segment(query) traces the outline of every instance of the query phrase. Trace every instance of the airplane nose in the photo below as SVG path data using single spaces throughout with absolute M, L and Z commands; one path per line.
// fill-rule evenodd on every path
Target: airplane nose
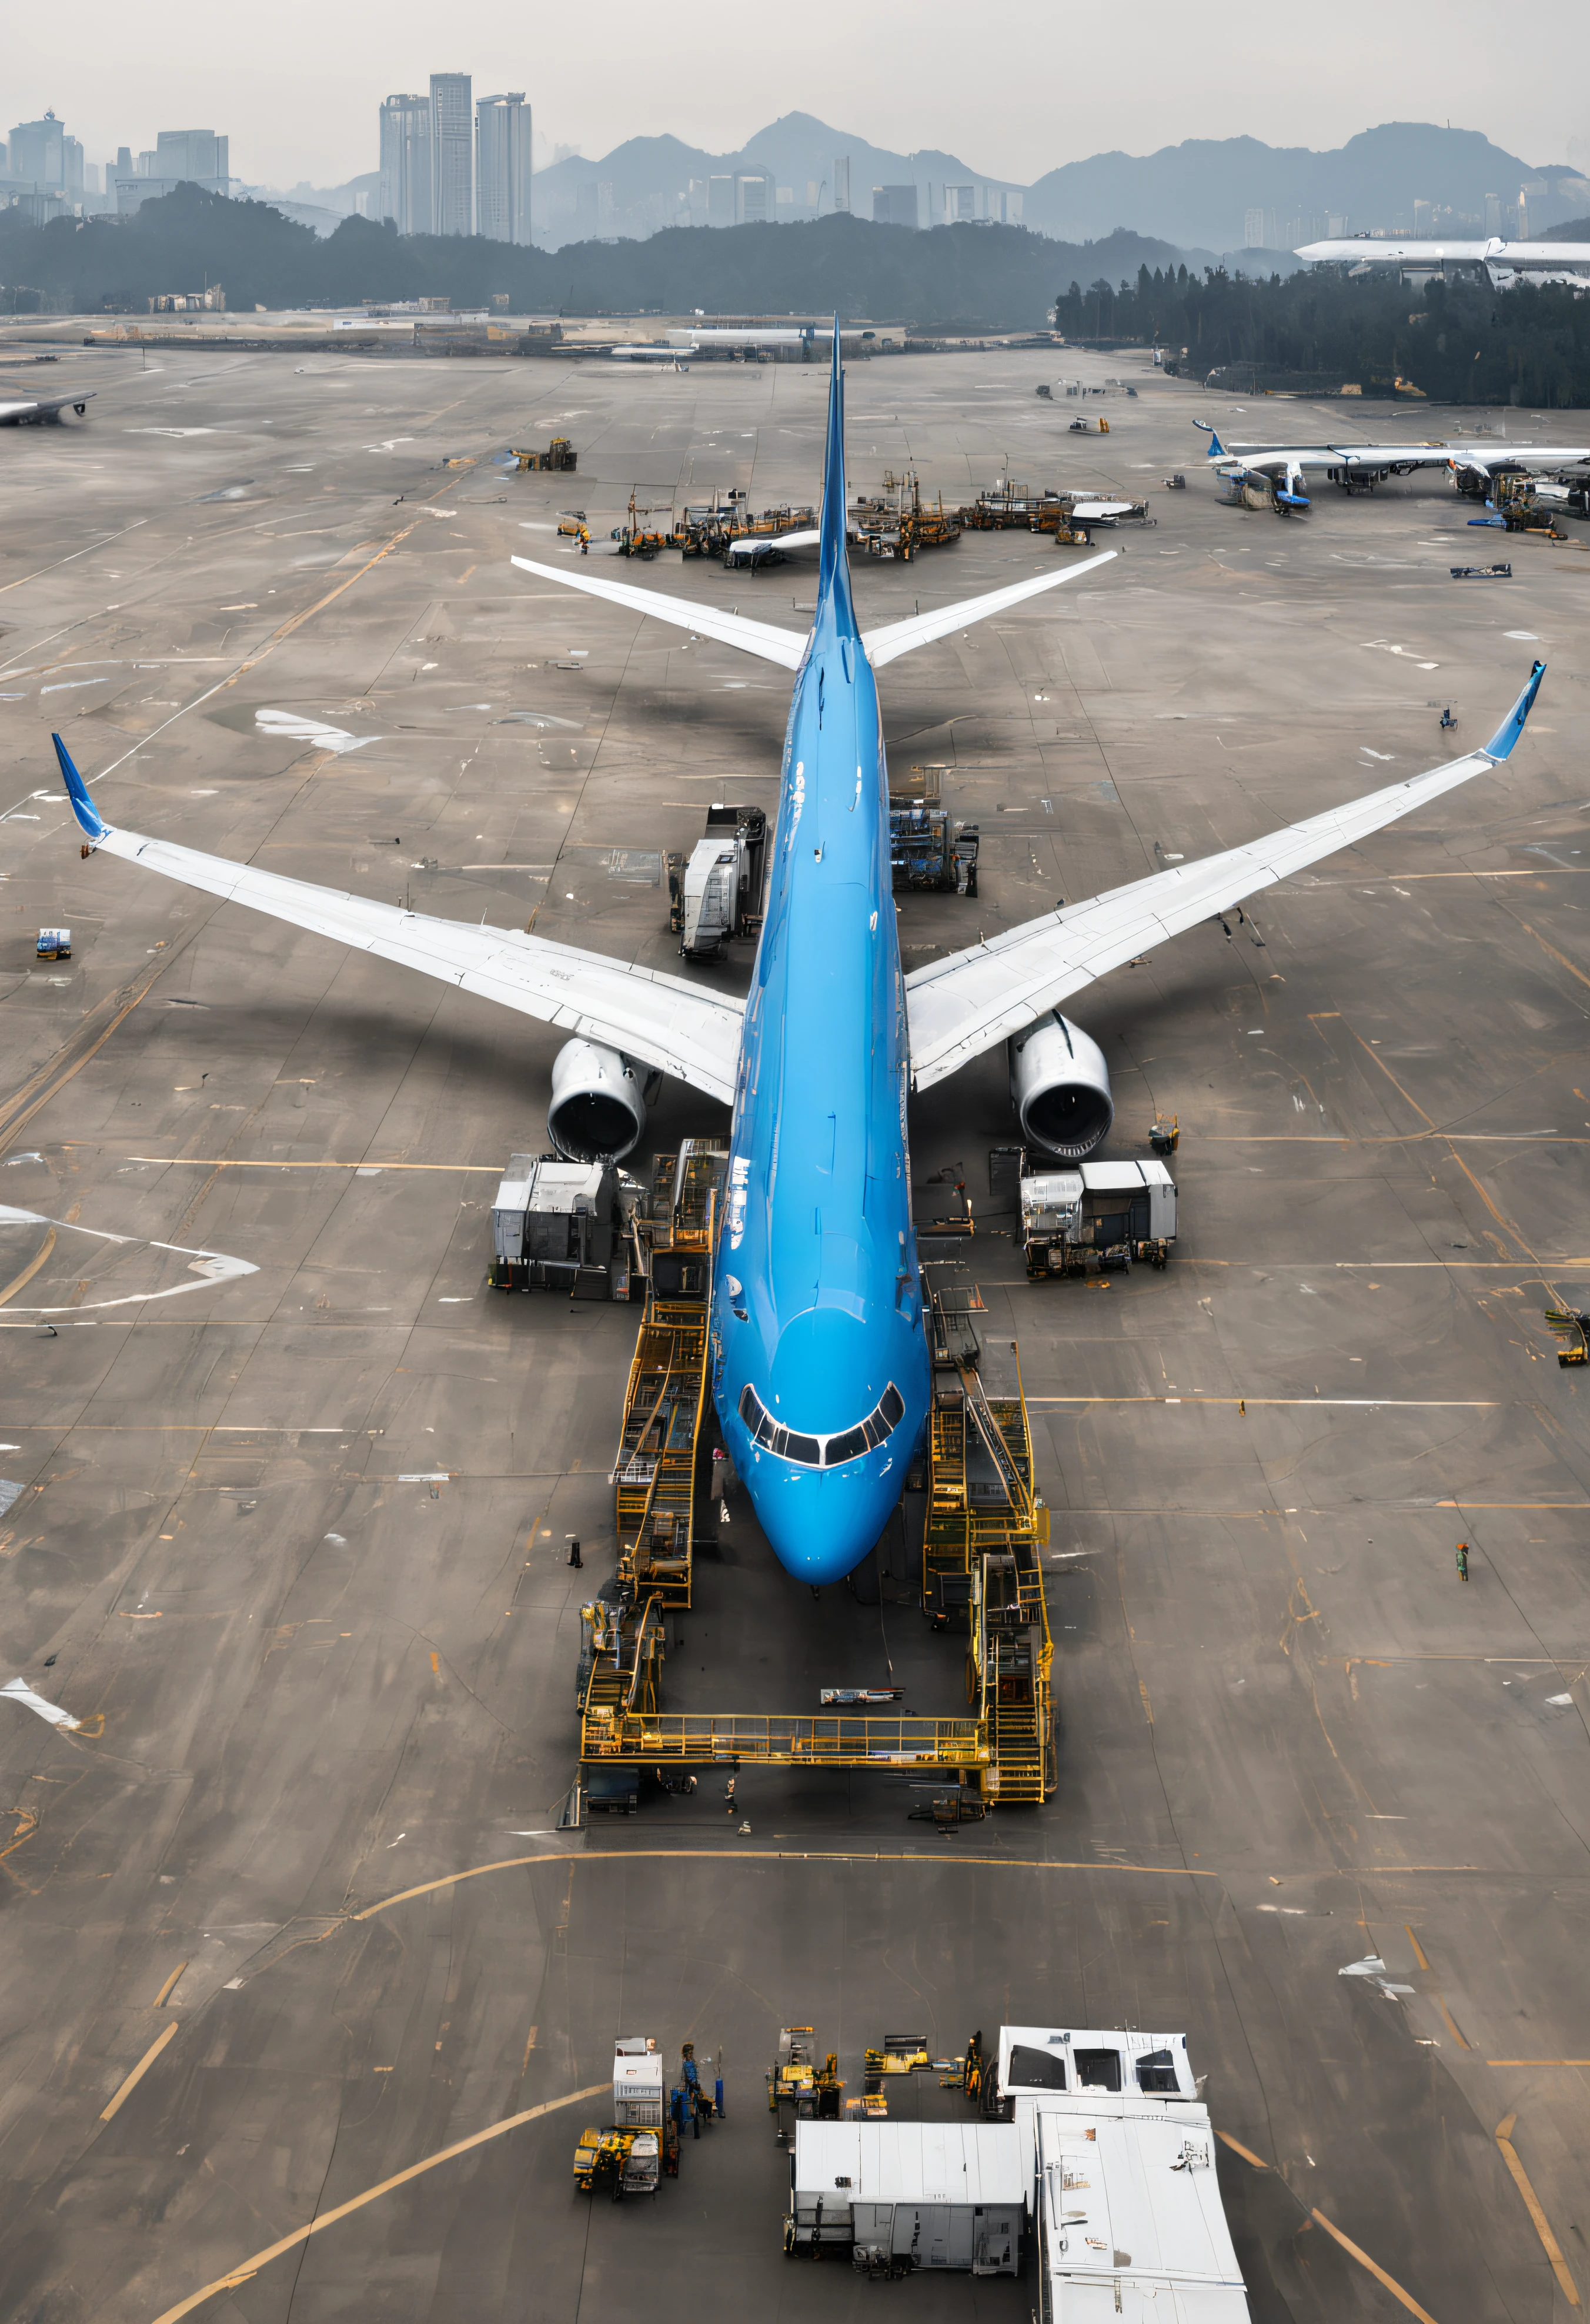
M 769 1463 L 763 1462 L 745 1480 L 758 1520 L 782 1565 L 796 1579 L 816 1586 L 841 1580 L 853 1571 L 878 1540 L 899 1490 L 899 1471 L 892 1462 L 888 1478 L 849 1476 L 839 1491 L 832 1489 L 841 1480 L 786 1471 L 782 1477 L 768 1475 Z

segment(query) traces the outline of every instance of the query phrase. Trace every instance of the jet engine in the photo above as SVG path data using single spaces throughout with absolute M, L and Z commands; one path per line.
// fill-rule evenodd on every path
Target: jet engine
M 1011 1092 L 1025 1137 L 1070 1163 L 1087 1158 L 1103 1139 L 1112 1124 L 1114 1110 L 1106 1060 L 1097 1042 L 1056 1010 L 1010 1043 Z
M 577 1038 L 562 1047 L 553 1064 L 547 1129 L 557 1151 L 567 1159 L 583 1162 L 620 1161 L 637 1146 L 645 1126 L 647 1101 L 655 1075 L 611 1047 Z

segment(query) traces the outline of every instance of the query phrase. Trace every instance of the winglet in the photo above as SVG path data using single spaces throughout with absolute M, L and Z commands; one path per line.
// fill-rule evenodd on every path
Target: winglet
M 840 323 L 836 312 L 833 321 L 832 362 L 821 527 L 818 595 L 821 602 L 843 587 L 848 580 L 846 522 L 846 489 L 843 430 L 843 386 Z
M 1488 743 L 1484 746 L 1484 754 L 1494 761 L 1504 761 L 1511 753 L 1523 729 L 1539 687 L 1546 665 L 1537 659 L 1532 666 L 1530 676 L 1508 716 Z
M 81 775 L 75 766 L 59 733 L 51 737 L 72 808 L 80 827 L 90 841 L 97 841 L 106 836 L 109 829 L 101 817 Z

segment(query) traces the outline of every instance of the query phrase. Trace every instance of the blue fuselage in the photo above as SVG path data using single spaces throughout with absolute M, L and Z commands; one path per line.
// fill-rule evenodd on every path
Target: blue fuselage
M 908 1062 L 905 1009 L 891 886 L 887 774 L 875 681 L 857 631 L 841 549 L 826 565 L 812 641 L 797 677 L 788 724 L 764 921 L 748 1001 L 714 1284 L 714 1395 L 726 1442 L 766 1534 L 788 1571 L 815 1584 L 847 1575 L 879 1538 L 899 1495 L 928 1412 L 930 1377 L 911 1213 L 906 1119 Z

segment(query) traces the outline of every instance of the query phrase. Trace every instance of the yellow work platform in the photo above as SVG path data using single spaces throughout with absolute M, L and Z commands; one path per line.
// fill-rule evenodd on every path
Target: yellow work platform
M 581 1762 L 588 1767 L 674 1768 L 755 1766 L 937 1772 L 992 1804 L 1041 1803 L 1055 1784 L 1050 1637 L 1040 1559 L 1048 1515 L 1034 1495 L 1030 1432 L 1017 1370 L 1015 1396 L 988 1396 L 983 1384 L 977 1289 L 931 1296 L 927 1318 L 934 1369 L 923 1601 L 936 1628 L 966 1628 L 968 1715 L 944 1717 L 664 1711 L 661 1683 L 668 1611 L 692 1605 L 692 1531 L 708 1387 L 712 1232 L 726 1157 L 714 1142 L 701 1140 L 658 1158 L 645 1234 L 649 1246 L 647 1302 L 626 1396 L 623 1428 L 615 1471 L 620 1558 L 616 1581 L 584 1612 L 588 1634 L 580 1677 Z
M 671 1609 L 691 1606 L 696 1472 L 706 1402 L 711 1301 L 711 1238 L 716 1195 L 726 1157 L 717 1141 L 688 1140 L 677 1154 L 657 1157 L 648 1217 L 641 1225 L 647 1253 L 647 1291 L 644 1313 L 627 1387 L 620 1445 L 614 1466 L 620 1580 Z
M 582 1724 L 582 1758 L 592 1763 L 630 1762 L 649 1765 L 750 1765 L 853 1768 L 866 1766 L 979 1771 L 988 1767 L 991 1755 L 979 1721 L 972 1717 L 868 1719 L 831 1714 L 798 1715 L 695 1712 L 627 1713 L 616 1706 L 591 1702 Z

